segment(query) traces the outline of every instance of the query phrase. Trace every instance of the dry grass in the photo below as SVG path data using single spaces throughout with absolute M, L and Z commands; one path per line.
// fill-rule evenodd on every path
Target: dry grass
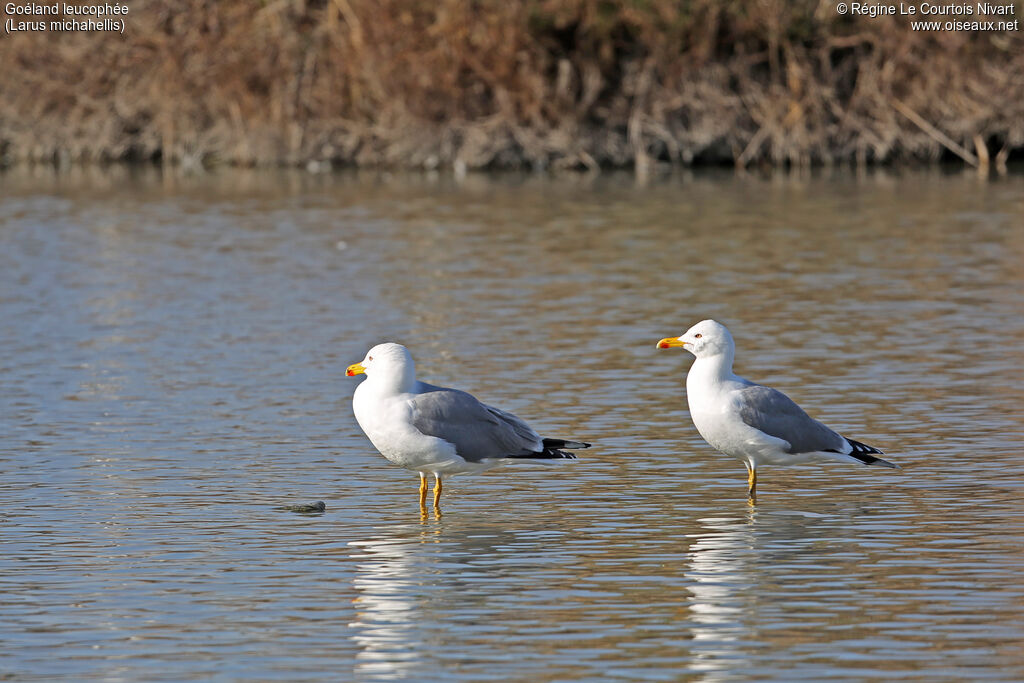
M 912 32 L 905 17 L 839 17 L 832 2 L 765 0 L 269 0 L 258 3 L 236 0 L 132 1 L 125 35 L 90 33 L 20 33 L 0 40 L 0 157 L 12 161 L 155 160 L 186 165 L 220 163 L 247 165 L 326 163 L 359 166 L 579 168 L 634 165 L 643 173 L 654 163 L 795 164 L 932 160 L 955 154 L 978 164 L 981 148 L 997 163 L 1024 144 L 1024 43 L 1020 32 L 940 33 Z

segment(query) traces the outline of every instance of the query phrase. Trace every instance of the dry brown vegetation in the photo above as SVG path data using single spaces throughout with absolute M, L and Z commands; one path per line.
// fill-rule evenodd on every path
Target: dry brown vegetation
M 153 160 L 182 164 L 316 164 L 434 168 L 577 168 L 632 166 L 644 173 L 652 163 L 812 164 L 847 161 L 880 162 L 960 156 L 969 163 L 1004 162 L 1009 152 L 1024 147 L 1024 43 L 1019 32 L 913 32 L 906 17 L 837 16 L 834 2 L 763 0 L 272 0 L 188 0 L 184 2 L 132 0 L 125 34 L 25 32 L 0 38 L 0 156 L 8 161 Z

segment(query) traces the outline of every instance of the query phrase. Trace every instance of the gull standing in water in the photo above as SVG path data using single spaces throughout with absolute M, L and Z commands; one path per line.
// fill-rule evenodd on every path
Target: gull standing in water
M 733 373 L 735 346 L 729 329 L 714 320 L 703 320 L 682 335 L 663 339 L 656 344 L 658 348 L 682 347 L 697 357 L 687 374 L 686 388 L 690 413 L 697 430 L 712 447 L 745 463 L 748 471 L 748 495 L 753 502 L 756 494 L 757 466 L 762 464 L 785 465 L 813 462 L 834 461 L 898 468 L 893 464 L 876 456 L 881 450 L 842 436 L 806 414 L 797 404 L 778 390 L 754 383 Z
M 589 447 L 587 443 L 541 437 L 524 421 L 512 414 L 482 403 L 467 392 L 432 385 L 416 380 L 414 362 L 407 348 L 397 343 L 382 343 L 370 349 L 363 360 L 348 367 L 346 374 L 350 376 L 365 374 L 367 379 L 358 386 L 353 396 L 353 409 L 359 425 L 379 452 L 394 464 L 420 473 L 420 505 L 424 513 L 427 488 L 426 474 L 432 474 L 435 479 L 433 498 L 435 512 L 439 509 L 443 475 L 481 471 L 492 467 L 507 459 L 575 459 L 575 454 L 560 449 L 581 449 Z

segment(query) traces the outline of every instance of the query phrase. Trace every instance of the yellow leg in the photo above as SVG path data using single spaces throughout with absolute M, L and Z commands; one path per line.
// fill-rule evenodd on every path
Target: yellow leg
M 440 474 L 435 473 L 435 483 L 433 495 L 433 504 L 435 509 L 438 509 L 442 490 L 442 480 Z
M 425 474 L 421 472 L 420 475 L 419 502 L 421 509 L 425 514 L 425 503 L 428 487 L 426 479 Z
M 752 502 L 756 500 L 756 489 L 757 479 L 756 470 L 753 465 L 747 462 L 748 476 L 748 499 Z

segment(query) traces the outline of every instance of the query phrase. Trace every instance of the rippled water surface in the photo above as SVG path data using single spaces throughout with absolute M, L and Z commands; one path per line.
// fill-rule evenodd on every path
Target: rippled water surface
M 0 678 L 19 680 L 452 680 L 463 681 L 1024 680 L 1024 182 L 1019 175 L 991 181 L 939 173 L 770 179 L 700 176 L 639 187 L 625 177 L 446 179 L 226 173 L 182 179 L 115 172 L 60 175 L 7 174 L 0 183 Z M 448 481 L 442 517 L 419 518 L 416 475 L 387 465 L 359 431 L 349 403 L 356 384 L 343 370 L 383 339 L 411 347 L 422 379 L 457 386 L 528 419 L 544 434 L 594 442 L 575 463 L 520 463 Z M 781 388 L 834 428 L 885 450 L 902 471 L 839 465 L 762 469 L 757 507 L 747 506 L 743 465 L 711 450 L 694 430 L 685 407 L 686 352 L 655 350 L 656 341 L 709 316 L 729 324 L 737 341 L 737 371 Z M 281 507 L 325 500 L 324 514 L 297 514 Z

